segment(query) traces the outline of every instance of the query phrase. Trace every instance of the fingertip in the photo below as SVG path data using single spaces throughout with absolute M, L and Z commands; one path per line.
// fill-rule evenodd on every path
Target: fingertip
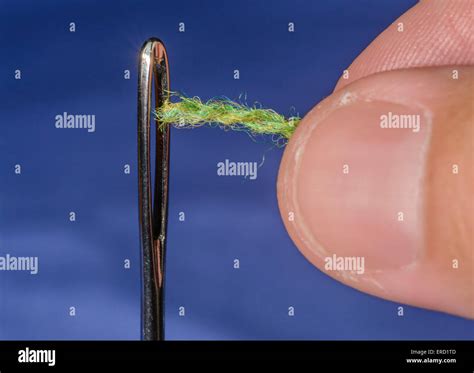
M 396 20 L 373 41 L 353 62 L 343 73 L 336 86 L 336 91 L 355 81 L 369 75 L 381 72 L 418 67 L 466 65 L 474 64 L 472 25 L 472 16 L 474 4 L 471 0 L 433 0 L 429 1 L 421 1 Z
M 362 79 L 329 97 L 311 111 L 303 120 L 287 146 L 280 168 L 278 183 L 278 199 L 283 221 L 293 241 L 307 259 L 325 273 L 342 282 L 365 292 L 388 299 L 469 317 L 473 317 L 472 289 L 466 279 L 470 272 L 452 271 L 452 257 L 432 243 L 434 237 L 440 238 L 440 232 L 433 232 L 434 222 L 453 218 L 448 212 L 431 214 L 432 202 L 444 198 L 442 192 L 428 195 L 427 174 L 432 174 L 434 146 L 444 147 L 442 128 L 447 126 L 439 123 L 450 103 L 445 99 L 459 94 L 458 84 L 451 79 L 449 73 L 452 69 L 442 68 L 384 73 Z M 407 115 L 415 119 L 411 127 L 397 128 L 382 124 L 382 118 L 389 120 Z M 448 167 L 443 163 L 435 167 Z M 466 77 L 470 72 L 462 70 Z M 463 263 L 469 268 L 469 261 Z

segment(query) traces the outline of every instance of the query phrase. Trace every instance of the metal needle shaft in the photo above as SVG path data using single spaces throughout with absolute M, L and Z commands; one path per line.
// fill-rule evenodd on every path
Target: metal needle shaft
M 156 126 L 155 184 L 152 195 L 152 186 L 150 154 L 151 148 L 150 134 L 151 130 L 150 123 L 151 111 L 155 108 L 159 108 L 168 97 L 169 87 L 169 75 L 166 49 L 161 41 L 152 37 L 143 44 L 140 54 L 138 89 L 138 163 L 140 236 L 142 255 L 142 276 L 143 280 L 142 307 L 142 336 L 144 340 L 164 340 L 164 308 L 163 301 L 166 237 L 168 206 L 169 154 L 169 126 L 162 126 L 154 119 Z M 151 106 L 153 79 L 154 83 L 155 107 Z

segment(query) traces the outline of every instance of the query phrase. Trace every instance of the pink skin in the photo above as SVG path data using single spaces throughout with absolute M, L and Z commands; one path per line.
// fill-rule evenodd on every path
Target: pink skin
M 298 181 L 295 192 L 295 205 L 300 207 L 298 216 L 305 221 L 311 236 L 316 236 L 322 248 L 339 247 L 338 256 L 349 256 L 366 252 L 365 268 L 398 268 L 409 265 L 416 260 L 421 239 L 420 230 L 420 191 L 427 146 L 430 134 L 429 118 L 425 119 L 422 112 L 421 129 L 417 134 L 409 130 L 389 130 L 380 128 L 380 113 L 420 113 L 419 109 L 411 109 L 402 105 L 378 100 L 367 102 L 363 100 L 354 107 L 341 107 L 333 112 L 319 125 L 310 127 L 311 135 L 305 136 L 306 142 L 299 144 L 290 180 Z M 398 212 L 404 213 L 403 222 L 398 221 Z M 411 179 L 410 183 L 396 181 L 405 178 Z M 344 234 L 338 234 L 343 226 Z M 323 215 L 313 211 L 324 211 Z M 306 121 L 311 121 L 313 114 Z M 380 246 L 386 247 L 382 252 Z
M 337 85 L 336 90 L 359 79 L 374 73 L 415 67 L 438 66 L 470 65 L 474 64 L 472 21 L 474 3 L 470 0 L 431 0 L 427 1 L 421 1 L 398 19 L 371 43 L 356 59 L 348 69 L 350 73 L 348 79 L 341 78 Z M 403 23 L 403 31 L 399 32 L 399 23 Z
M 473 63 L 472 48 L 460 49 L 466 40 L 462 18 L 470 2 L 440 2 L 434 1 L 418 5 L 394 23 L 404 22 L 405 36 L 395 35 L 392 29 L 384 32 L 348 69 L 354 83 L 339 82 L 337 91 L 318 105 L 306 116 L 289 142 L 281 164 L 278 182 L 278 200 L 284 223 L 293 241 L 307 259 L 330 276 L 362 291 L 387 299 L 474 318 L 472 217 L 473 213 L 472 192 L 473 179 L 472 162 L 472 93 L 473 69 L 466 67 L 428 68 L 393 71 L 367 76 L 371 73 L 424 64 L 437 66 L 455 63 Z M 362 275 L 351 271 L 326 270 L 324 259 L 335 254 L 340 257 L 356 256 L 365 258 L 365 270 Z M 380 128 L 381 115 L 389 113 L 419 115 L 420 130 Z M 417 40 L 428 37 L 416 27 L 435 33 L 444 28 L 448 42 L 441 44 L 436 53 L 423 47 L 413 50 L 410 46 L 417 45 Z M 451 173 L 453 164 L 458 164 L 463 171 L 458 174 Z M 459 79 L 452 79 L 454 68 L 459 72 Z M 459 268 L 453 268 L 453 259 L 459 260 Z M 447 15 L 451 14 L 449 25 L 445 25 Z M 426 13 L 430 13 L 430 22 L 425 20 Z M 430 27 L 440 22 L 444 26 Z

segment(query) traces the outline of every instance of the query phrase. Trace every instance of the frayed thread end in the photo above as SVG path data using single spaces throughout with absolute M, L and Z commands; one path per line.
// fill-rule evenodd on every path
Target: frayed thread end
M 227 98 L 217 98 L 206 101 L 202 101 L 199 97 L 187 97 L 181 94 L 174 92 L 170 92 L 170 98 L 176 97 L 178 102 L 173 102 L 168 98 L 159 109 L 155 111 L 156 118 L 161 125 L 172 125 L 178 128 L 193 128 L 208 124 L 216 124 L 222 127 L 240 131 L 244 130 L 253 135 L 265 134 L 272 135 L 286 139 L 290 139 L 301 119 L 298 115 L 287 118 L 271 109 L 260 108 L 255 106 L 251 107 L 241 103 L 233 101 Z

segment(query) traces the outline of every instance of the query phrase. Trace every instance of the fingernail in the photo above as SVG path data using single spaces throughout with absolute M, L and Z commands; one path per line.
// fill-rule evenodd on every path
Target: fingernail
M 297 187 L 292 198 L 296 206 L 296 219 L 300 219 L 300 240 L 307 243 L 318 242 L 310 247 L 318 256 L 359 257 L 364 258 L 365 270 L 381 270 L 405 267 L 414 263 L 421 253 L 423 245 L 423 219 L 424 178 L 427 152 L 430 133 L 430 124 L 420 109 L 383 101 L 357 101 L 333 110 L 324 120 L 307 132 L 294 153 L 294 167 L 293 176 Z

